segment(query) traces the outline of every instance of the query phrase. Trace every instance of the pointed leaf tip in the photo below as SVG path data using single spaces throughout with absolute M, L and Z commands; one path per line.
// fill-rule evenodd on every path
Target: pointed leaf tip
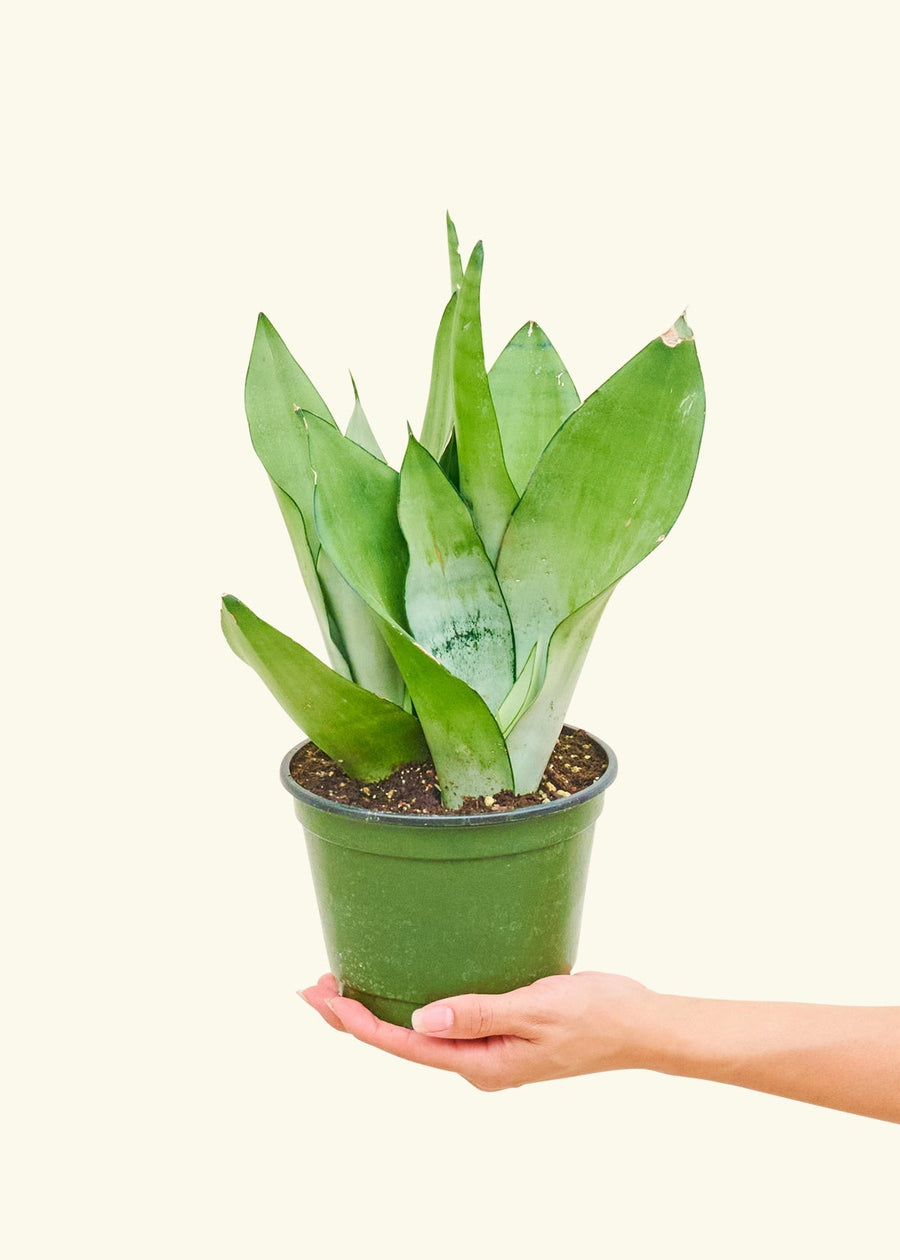
M 579 406 L 580 400 L 570 375 L 543 328 L 534 320 L 529 320 L 519 329 L 507 345 L 488 374 L 500 432 L 502 449 L 508 472 L 519 495 L 523 493 L 541 453 L 565 419 Z
M 454 317 L 452 352 L 452 376 L 455 429 L 461 495 L 470 509 L 491 563 L 496 559 L 503 533 L 519 498 L 504 461 L 496 413 L 484 360 L 480 301 L 482 251 L 480 241 L 474 249 L 465 274 Z
M 671 328 L 661 335 L 661 340 L 666 346 L 673 348 L 685 341 L 694 339 L 693 332 L 685 319 L 686 311 L 680 315 Z
M 451 292 L 455 293 L 461 288 L 463 277 L 463 271 L 459 248 L 458 232 L 448 210 L 446 214 L 446 229 L 451 281 Z

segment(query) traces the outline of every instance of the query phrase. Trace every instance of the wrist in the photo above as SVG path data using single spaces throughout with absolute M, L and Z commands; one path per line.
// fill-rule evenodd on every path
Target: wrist
M 653 991 L 628 978 L 600 973 L 582 973 L 583 979 L 596 987 L 588 1007 L 590 1018 L 586 1028 L 586 1054 L 589 1064 L 585 1070 L 638 1069 L 662 1071 L 672 1071 L 670 1064 L 674 1062 L 673 1045 L 684 1039 L 678 1013 L 673 1007 L 673 999 Z
M 652 1000 L 647 1006 L 642 1034 L 638 1047 L 640 1062 L 637 1066 L 650 1070 L 671 1075 L 692 1076 L 702 1072 L 704 1057 L 709 1055 L 710 1047 L 702 1031 L 707 1000 L 668 994 L 652 993 L 647 994 Z

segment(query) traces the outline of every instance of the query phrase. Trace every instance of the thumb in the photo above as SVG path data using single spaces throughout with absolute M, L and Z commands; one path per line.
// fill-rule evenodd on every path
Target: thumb
M 526 995 L 528 989 L 519 989 L 506 994 L 490 995 L 469 994 L 457 996 L 431 1003 L 413 1012 L 411 1023 L 415 1031 L 445 1038 L 475 1039 L 504 1034 L 525 1036 L 532 1028 Z

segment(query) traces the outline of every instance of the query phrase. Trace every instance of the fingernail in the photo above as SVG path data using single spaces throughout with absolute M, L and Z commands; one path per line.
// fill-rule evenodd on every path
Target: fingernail
M 309 1004 L 309 999 L 306 994 L 306 991 L 302 990 L 296 991 L 297 995 L 301 997 L 305 1001 Z
M 415 1030 L 421 1032 L 438 1032 L 445 1031 L 453 1025 L 454 1019 L 454 1012 L 449 1006 L 433 1005 L 415 1011 L 412 1015 L 412 1025 Z
M 337 1014 L 334 1010 L 333 999 L 325 999 L 325 1004 L 332 1013 Z

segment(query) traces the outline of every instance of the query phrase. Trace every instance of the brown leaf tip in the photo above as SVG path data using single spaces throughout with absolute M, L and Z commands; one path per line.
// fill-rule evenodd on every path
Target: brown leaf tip
M 675 322 L 672 327 L 661 335 L 662 342 L 668 347 L 673 348 L 685 341 L 689 340 L 693 340 L 693 333 L 686 321 L 684 312 Z

